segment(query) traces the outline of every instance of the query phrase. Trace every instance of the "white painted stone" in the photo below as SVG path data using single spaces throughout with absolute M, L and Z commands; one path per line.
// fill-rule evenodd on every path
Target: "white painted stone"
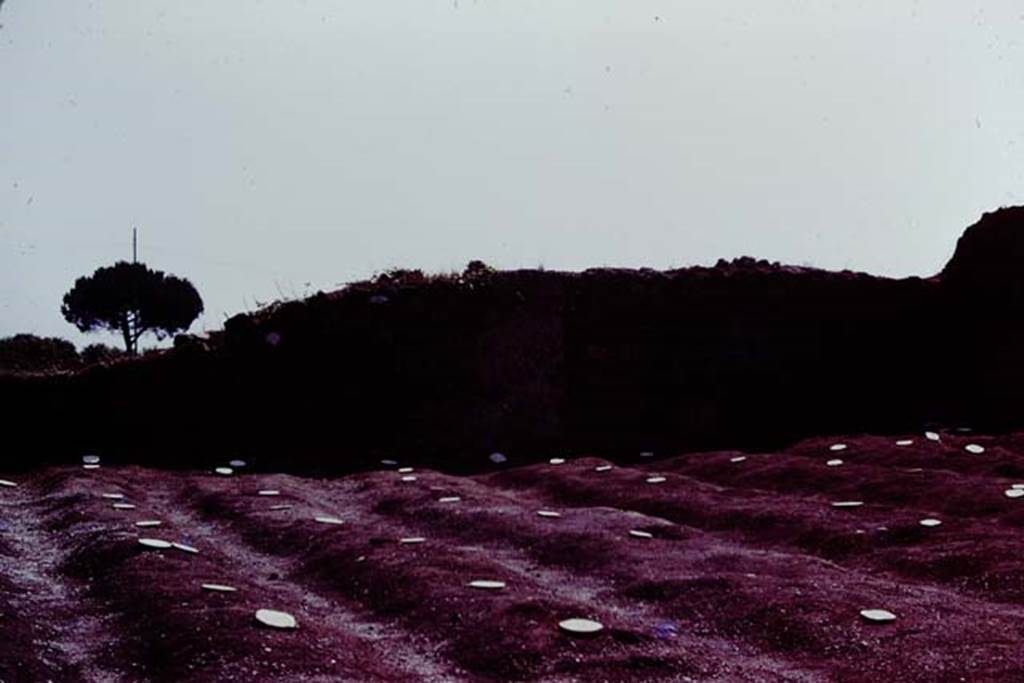
M 559 628 L 568 633 L 576 635 L 590 635 L 595 634 L 603 630 L 603 625 L 599 622 L 587 619 L 573 618 L 559 622 Z
M 317 523 L 332 525 L 339 525 L 344 524 L 344 521 L 336 517 L 330 516 L 317 516 L 313 518 Z
M 881 609 L 867 609 L 860 612 L 861 617 L 870 622 L 875 623 L 887 623 L 895 621 L 896 615 L 887 610 Z
M 291 614 L 281 611 L 266 609 L 256 610 L 255 617 L 258 622 L 269 627 L 280 629 L 293 629 L 297 628 L 297 621 Z
M 200 586 L 204 590 L 212 592 L 231 593 L 237 592 L 238 589 L 232 586 L 222 584 L 204 583 Z

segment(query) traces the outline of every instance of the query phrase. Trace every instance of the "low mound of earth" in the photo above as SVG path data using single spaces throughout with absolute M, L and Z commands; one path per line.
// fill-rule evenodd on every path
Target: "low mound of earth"
M 955 432 L 933 441 L 920 434 L 811 439 L 773 453 L 706 452 L 663 458 L 572 458 L 561 464 L 496 464 L 480 474 L 458 476 L 418 467 L 411 474 L 390 467 L 329 479 L 238 471 L 234 475 L 107 465 L 89 471 L 74 463 L 5 476 L 19 485 L 0 489 L 0 681 L 88 680 L 163 681 L 984 681 L 1024 679 L 1024 555 L 1020 550 L 1024 500 L 1005 495 L 1024 479 L 1024 434 L 984 436 Z M 257 609 L 285 610 L 297 619 L 297 630 L 274 630 L 256 623 Z M 584 638 L 559 631 L 558 622 L 572 617 L 598 620 L 604 631 Z M 142 547 L 140 536 L 194 546 L 199 553 Z M 890 623 L 870 623 L 859 612 L 886 609 L 897 617 Z M 491 591 L 466 586 L 471 580 L 500 580 L 506 587 Z M 203 591 L 203 583 L 231 585 L 237 593 Z M 160 527 L 136 528 L 139 520 L 161 520 Z M 341 519 L 343 524 L 318 523 L 317 516 Z

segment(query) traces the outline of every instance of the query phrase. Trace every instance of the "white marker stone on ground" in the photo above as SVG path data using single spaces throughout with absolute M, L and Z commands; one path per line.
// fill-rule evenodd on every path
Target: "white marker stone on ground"
M 739 463 L 743 462 L 747 460 L 747 456 L 737 456 L 730 458 L 730 462 L 733 463 Z
M 255 617 L 258 622 L 269 627 L 281 629 L 295 629 L 297 625 L 296 619 L 290 614 L 276 610 L 264 609 L 256 610 Z
M 851 508 L 860 507 L 865 504 L 861 501 L 841 501 L 837 502 L 833 502 L 831 507 L 840 508 Z
M 457 496 L 446 496 L 438 499 L 438 502 L 443 503 L 453 503 L 461 501 L 461 497 Z
M 193 546 L 176 542 L 172 542 L 171 545 L 174 548 L 189 554 L 199 554 L 199 550 Z
M 100 469 L 100 465 L 98 464 L 84 464 L 83 463 L 82 468 L 86 470 L 93 470 Z
M 105 493 L 100 495 L 102 498 L 112 500 L 120 500 L 125 498 L 124 494 L 118 493 Z
M 599 622 L 587 619 L 573 618 L 559 622 L 559 627 L 561 630 L 574 635 L 593 635 L 603 630 L 603 625 Z
M 920 519 L 919 523 L 921 526 L 931 528 L 939 526 L 942 524 L 941 520 L 933 518 Z
M 313 519 L 319 523 L 333 525 L 340 525 L 344 523 L 344 521 L 336 517 L 330 516 L 317 516 Z
M 100 464 L 100 457 L 96 455 L 86 455 L 82 457 L 82 462 L 85 464 Z
M 208 591 L 213 592 L 232 593 L 237 592 L 238 589 L 234 587 L 222 584 L 204 583 L 200 585 L 202 589 Z
M 405 474 L 412 473 L 415 469 L 411 467 L 402 467 L 397 470 L 398 473 Z
M 548 518 L 559 518 L 562 516 L 559 512 L 547 510 L 541 510 L 536 512 L 537 516 Z
M 421 537 L 408 537 L 399 539 L 399 544 L 420 544 L 425 542 L 427 538 Z
M 976 444 L 968 444 L 963 448 L 968 452 L 974 454 L 980 454 L 985 452 L 985 448 L 983 446 Z
M 17 483 L 10 480 L 0 479 L 0 487 L 8 487 L 10 488 L 17 487 Z
M 220 475 L 227 476 L 232 475 L 234 470 L 229 467 L 218 467 L 214 469 L 215 473 Z
M 847 444 L 843 443 L 838 443 L 830 446 L 829 450 L 835 452 L 843 451 L 848 448 Z
M 931 441 L 938 442 L 941 438 L 939 434 L 935 432 L 929 431 L 924 432 L 925 438 Z
M 866 609 L 860 611 L 860 616 L 867 621 L 875 623 L 888 623 L 896 620 L 896 615 L 887 610 L 881 609 Z
M 613 467 L 612 465 L 599 465 L 594 468 L 594 471 L 599 472 L 604 472 L 609 471 L 614 468 Z
M 503 581 L 489 580 L 473 580 L 468 583 L 467 586 L 478 589 L 487 590 L 500 590 L 505 588 L 507 584 Z
M 565 459 L 561 458 L 551 458 L 548 462 L 552 465 L 561 465 L 565 463 Z
M 649 539 L 654 538 L 653 534 L 642 530 L 629 530 L 629 535 L 636 538 Z
M 135 526 L 141 528 L 148 528 L 160 526 L 163 524 L 160 520 L 141 520 L 136 522 L 135 521 Z
M 1024 489 L 1024 484 L 1018 483 L 1016 484 L 1012 484 L 1010 488 L 1013 489 Z
M 113 509 L 122 510 L 131 510 L 136 509 L 136 505 L 128 503 L 124 503 L 118 502 L 120 503 L 114 503 L 112 506 Z
M 148 548 L 163 549 L 168 549 L 172 547 L 171 543 L 163 540 L 150 538 L 138 538 L 138 543 Z
M 663 483 L 663 482 L 667 481 L 666 477 L 662 476 L 651 476 L 646 479 L 646 483 L 653 484 Z
M 909 446 L 913 444 L 915 442 L 911 439 L 901 439 L 903 440 L 898 440 L 895 442 L 897 446 Z
M 417 481 L 417 476 L 413 475 L 407 475 L 401 477 L 401 481 L 404 482 L 413 482 Z
M 280 495 L 280 491 L 275 489 L 266 489 L 260 490 L 257 493 L 258 496 L 276 496 Z
M 1012 488 L 1004 491 L 1004 495 L 1009 498 L 1019 498 L 1024 497 L 1024 489 Z
M 280 504 L 276 505 L 269 506 L 269 510 L 273 511 L 277 511 L 288 510 L 293 508 L 293 506 L 289 504 Z
M 833 467 L 844 465 L 844 461 L 840 459 L 831 459 L 826 462 L 826 466 Z

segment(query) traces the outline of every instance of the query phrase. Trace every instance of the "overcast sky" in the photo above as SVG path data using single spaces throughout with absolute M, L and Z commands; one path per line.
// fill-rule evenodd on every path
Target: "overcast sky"
M 935 273 L 949 257 L 960 232 L 984 211 L 1024 201 L 1024 12 L 1019 0 L 848 0 L 302 0 L 6 0 L 0 17 L 0 336 L 23 331 L 86 340 L 59 316 L 60 299 L 76 277 L 129 255 L 131 226 L 139 226 L 142 260 L 195 282 L 208 308 L 192 331 L 220 328 L 226 316 L 279 297 L 326 289 L 396 266 L 451 271 L 476 257 L 501 268 L 581 269 L 597 265 L 675 267 L 747 254 L 785 262 L 898 276 Z

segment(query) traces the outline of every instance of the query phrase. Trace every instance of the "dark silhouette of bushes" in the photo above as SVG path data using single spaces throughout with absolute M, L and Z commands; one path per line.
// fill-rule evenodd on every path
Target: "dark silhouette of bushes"
M 83 363 L 87 365 L 110 362 L 126 356 L 123 350 L 101 343 L 87 345 L 81 352 L 80 356 Z
M 41 337 L 31 334 L 19 334 L 9 337 L 0 339 L 0 371 L 19 372 L 47 372 L 79 369 L 82 365 L 82 361 L 74 345 L 66 340 L 50 337 Z

